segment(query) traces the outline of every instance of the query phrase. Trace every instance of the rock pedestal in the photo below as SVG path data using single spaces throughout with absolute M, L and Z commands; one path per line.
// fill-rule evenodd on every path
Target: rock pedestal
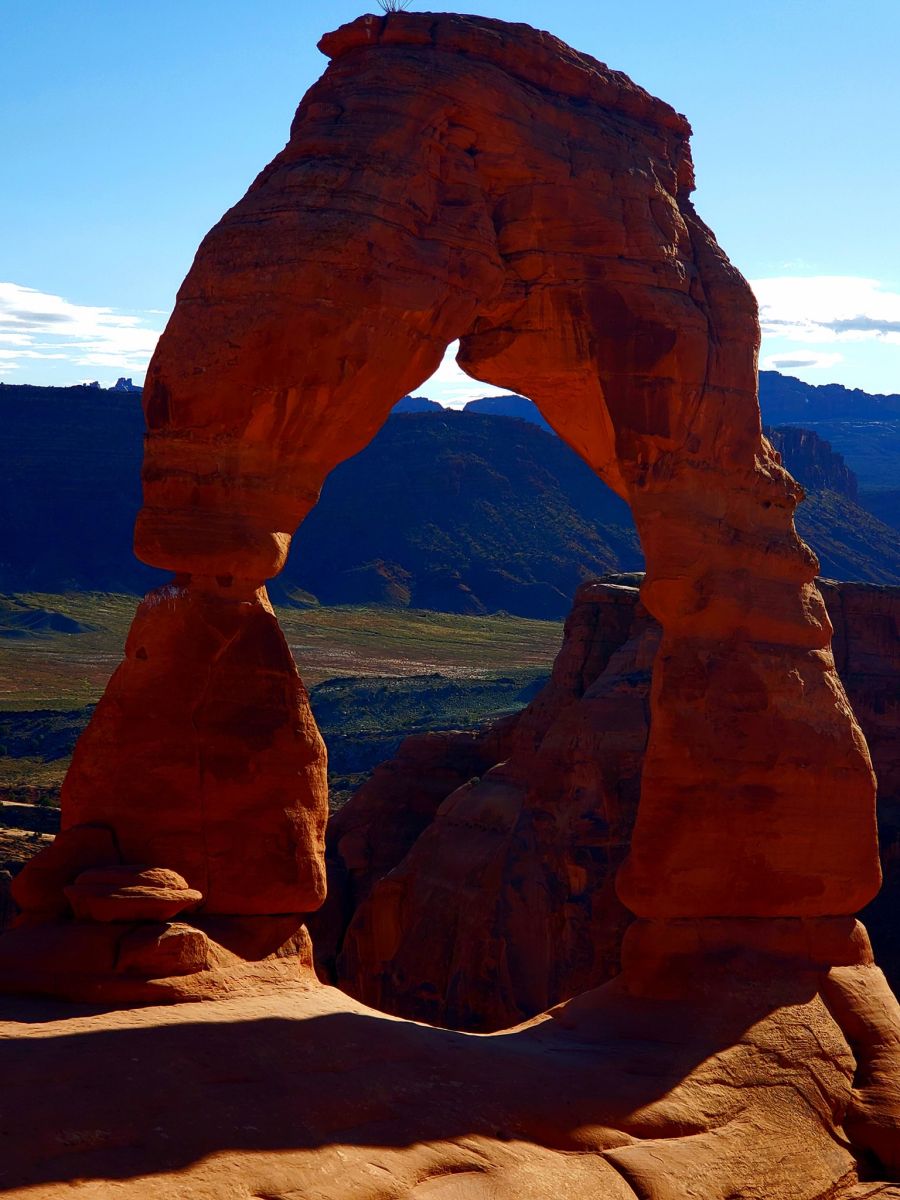
M 232 582 L 196 580 L 153 591 L 141 604 L 129 635 L 125 655 L 77 748 L 62 791 L 62 834 L 13 881 L 13 896 L 23 914 L 12 937 L 0 939 L 0 986 L 15 990 L 41 989 L 78 998 L 145 999 L 148 995 L 190 999 L 228 991 L 227 974 L 237 987 L 255 985 L 269 967 L 274 980 L 305 977 L 310 963 L 303 917 L 322 903 L 325 887 L 322 851 L 327 803 L 326 753 L 310 712 L 307 695 L 263 589 Z M 28 947 L 42 921 L 55 923 L 39 936 L 53 940 L 76 977 L 40 962 L 48 943 Z M 195 933 L 174 935 L 167 921 L 188 921 Z M 217 917 L 215 942 L 195 924 Z M 190 970 L 169 970 L 185 949 Z M 122 937 L 138 936 L 140 954 L 128 951 Z M 298 944 L 303 954 L 290 966 Z

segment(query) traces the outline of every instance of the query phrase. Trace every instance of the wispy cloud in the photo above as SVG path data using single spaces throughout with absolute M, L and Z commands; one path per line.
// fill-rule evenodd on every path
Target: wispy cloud
M 824 369 L 831 368 L 844 361 L 844 356 L 839 353 L 811 353 L 805 354 L 787 353 L 767 355 L 761 362 L 762 369 L 781 371 L 786 371 L 804 369 Z
M 806 343 L 858 342 L 879 340 L 889 344 L 900 345 L 900 292 L 891 289 L 875 279 L 850 276 L 823 276 L 801 277 L 784 276 L 750 281 L 760 305 L 760 319 L 764 336 L 783 338 Z
M 75 304 L 61 297 L 9 282 L 0 282 L 0 371 L 14 370 L 34 360 L 68 361 L 76 374 L 83 368 L 118 369 L 143 373 L 159 337 L 159 330 L 148 326 L 143 315 L 130 315 L 109 307 Z

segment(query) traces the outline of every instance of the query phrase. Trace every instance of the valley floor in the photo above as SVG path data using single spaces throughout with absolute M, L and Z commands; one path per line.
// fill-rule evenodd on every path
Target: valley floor
M 471 726 L 522 707 L 548 674 L 562 637 L 562 623 L 504 615 L 468 616 L 423 611 L 343 606 L 277 609 L 279 620 L 311 695 L 312 706 L 330 749 L 332 802 L 339 806 L 378 762 L 391 756 L 407 733 Z M 31 594 L 14 598 L 19 615 L 23 605 L 45 619 L 24 627 L 0 624 L 0 803 L 0 864 L 11 857 L 6 842 L 17 833 L 30 857 L 30 844 L 52 827 L 59 788 L 78 737 L 118 662 L 137 602 L 133 595 L 72 592 L 63 594 Z M 53 627 L 59 615 L 82 632 L 62 632 Z

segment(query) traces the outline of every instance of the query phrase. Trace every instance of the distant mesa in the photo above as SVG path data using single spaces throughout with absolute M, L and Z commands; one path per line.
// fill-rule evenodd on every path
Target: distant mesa
M 443 411 L 442 406 L 437 402 L 422 396 L 404 396 L 392 409 L 392 414 L 399 414 Z
M 133 384 L 132 378 L 120 377 L 114 386 L 111 390 L 119 392 L 138 393 L 142 393 L 142 387 Z
M 806 421 L 845 420 L 850 419 L 870 421 L 900 420 L 900 394 L 873 394 L 857 389 L 850 389 L 838 384 L 810 385 L 794 377 L 774 371 L 759 371 L 760 403 L 764 418 L 769 424 L 802 423 Z
M 464 411 L 487 415 L 505 416 L 528 421 L 549 432 L 553 432 L 552 428 L 532 401 L 520 395 L 510 394 L 508 395 L 486 397 L 469 401 L 465 406 Z

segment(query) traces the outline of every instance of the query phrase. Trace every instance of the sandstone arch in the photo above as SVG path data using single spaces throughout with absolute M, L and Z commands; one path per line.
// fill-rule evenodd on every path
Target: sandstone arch
M 410 15 L 361 19 L 322 40 L 332 64 L 300 104 L 287 145 L 203 241 L 147 375 L 144 504 L 135 535 L 140 558 L 175 572 L 175 582 L 143 602 L 125 657 L 79 746 L 62 795 L 64 829 L 97 824 L 113 829 L 124 862 L 151 862 L 176 870 L 203 895 L 204 914 L 246 917 L 307 912 L 322 901 L 321 839 L 325 812 L 325 759 L 304 692 L 265 596 L 264 582 L 282 567 L 292 533 L 314 503 L 329 469 L 368 442 L 398 398 L 430 376 L 448 342 L 461 338 L 460 364 L 475 377 L 530 395 L 560 434 L 632 505 L 647 561 L 644 601 L 665 631 L 654 677 L 652 733 L 632 854 L 619 879 L 620 896 L 645 921 L 727 918 L 832 918 L 854 913 L 878 888 L 873 778 L 866 748 L 832 666 L 828 617 L 813 582 L 817 562 L 793 530 L 792 513 L 800 493 L 761 434 L 755 379 L 758 327 L 753 296 L 693 209 L 689 127 L 682 117 L 620 75 L 543 34 L 478 18 Z

